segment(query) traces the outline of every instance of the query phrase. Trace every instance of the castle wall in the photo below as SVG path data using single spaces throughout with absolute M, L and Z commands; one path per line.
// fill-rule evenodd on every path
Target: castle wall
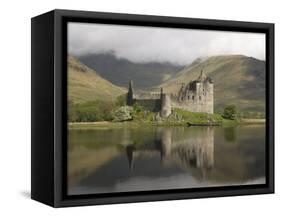
M 203 82 L 199 82 L 197 83 L 193 83 L 191 87 L 187 86 L 185 90 L 181 89 L 179 93 L 179 95 L 172 95 L 171 102 L 172 107 L 177 108 L 179 108 L 193 112 L 213 113 L 213 84 L 211 83 L 206 82 L 202 83 Z
M 161 99 L 136 99 L 135 98 L 134 103 L 136 103 L 141 106 L 146 110 L 154 112 L 159 112 L 161 109 Z
M 161 98 L 161 94 L 160 93 L 156 93 L 152 92 L 154 93 L 134 93 L 134 99 L 138 100 L 145 99 L 159 99 Z

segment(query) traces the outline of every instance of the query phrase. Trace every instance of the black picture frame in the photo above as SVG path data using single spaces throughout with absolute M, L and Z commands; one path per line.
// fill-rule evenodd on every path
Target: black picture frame
M 60 207 L 103 204 L 182 199 L 261 194 L 274 193 L 274 23 L 263 23 L 217 20 L 171 17 L 92 12 L 64 10 L 54 10 L 33 18 L 31 24 L 31 40 L 32 62 L 31 66 L 32 92 L 32 119 L 31 170 L 32 174 L 31 181 L 31 198 L 54 207 Z M 67 25 L 68 21 L 75 22 L 100 23 L 145 26 L 200 29 L 266 33 L 266 184 L 225 187 L 216 187 L 189 189 L 134 192 L 68 196 L 66 192 L 67 183 L 66 179 L 67 171 L 67 77 Z

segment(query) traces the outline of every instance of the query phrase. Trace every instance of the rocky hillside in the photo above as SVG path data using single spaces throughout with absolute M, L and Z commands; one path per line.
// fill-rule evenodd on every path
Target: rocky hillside
M 215 109 L 216 111 L 220 111 L 228 104 L 236 104 L 240 110 L 247 111 L 258 111 L 263 112 L 265 109 L 265 62 L 254 58 L 240 55 L 227 55 L 225 56 L 215 56 L 207 58 L 194 60 L 194 62 L 176 74 L 176 76 L 164 82 L 155 88 L 163 87 L 165 92 L 177 92 L 181 84 L 182 83 L 186 83 L 197 78 L 202 69 L 209 76 L 213 78 L 215 91 L 214 93 Z
M 89 68 L 80 62 L 75 58 L 69 55 L 68 60 L 68 98 L 70 102 L 77 103 L 81 103 L 89 101 L 99 100 L 108 101 L 115 100 L 117 96 L 121 95 L 121 94 L 125 93 L 125 89 L 117 86 L 99 76 L 94 70 Z

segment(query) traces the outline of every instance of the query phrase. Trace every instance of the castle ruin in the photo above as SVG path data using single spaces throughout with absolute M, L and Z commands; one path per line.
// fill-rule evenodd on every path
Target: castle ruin
M 167 117 L 171 114 L 172 108 L 178 108 L 193 112 L 213 113 L 213 105 L 214 107 L 213 97 L 214 85 L 212 79 L 205 74 L 203 70 L 201 70 L 199 77 L 195 80 L 192 81 L 187 84 L 182 84 L 177 93 L 164 93 L 164 92 L 162 87 L 160 93 L 135 93 L 133 87 L 133 83 L 134 82 L 130 81 L 127 95 L 127 105 L 132 106 L 136 103 L 141 106 L 145 109 L 154 112 L 159 112 L 162 117 Z

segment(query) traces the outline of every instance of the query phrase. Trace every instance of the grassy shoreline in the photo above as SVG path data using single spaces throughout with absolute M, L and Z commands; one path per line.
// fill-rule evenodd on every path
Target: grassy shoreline
M 127 127 L 132 128 L 145 127 L 164 126 L 185 126 L 189 127 L 196 126 L 217 126 L 226 127 L 231 126 L 248 125 L 265 124 L 265 119 L 246 119 L 234 120 L 230 120 L 222 119 L 224 120 L 220 123 L 216 124 L 216 123 L 199 123 L 177 122 L 167 122 L 163 121 L 163 122 L 156 123 L 144 121 L 143 122 L 137 121 L 112 122 L 108 121 L 94 122 L 69 122 L 68 124 L 68 128 L 71 129 L 98 129 L 119 128 Z

